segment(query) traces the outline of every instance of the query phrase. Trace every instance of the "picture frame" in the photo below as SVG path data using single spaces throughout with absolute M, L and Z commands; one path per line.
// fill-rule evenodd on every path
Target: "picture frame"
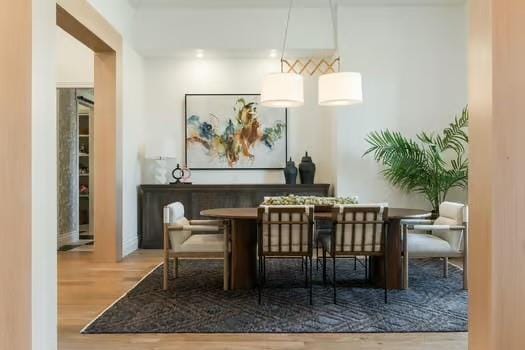
M 185 165 L 193 170 L 281 170 L 285 168 L 288 155 L 288 111 L 284 108 L 268 108 L 260 106 L 260 94 L 185 94 L 185 116 L 184 120 L 185 136 Z

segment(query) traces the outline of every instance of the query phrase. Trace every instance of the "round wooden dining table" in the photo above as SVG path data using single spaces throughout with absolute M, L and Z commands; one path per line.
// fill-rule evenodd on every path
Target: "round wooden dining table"
M 203 210 L 200 214 L 205 217 L 229 220 L 231 224 L 231 240 L 230 289 L 250 289 L 256 287 L 257 275 L 257 208 L 218 208 Z M 389 230 L 387 236 L 386 248 L 387 252 L 388 275 L 386 279 L 388 289 L 402 289 L 402 265 L 401 258 L 402 250 L 400 220 L 411 218 L 425 218 L 432 214 L 428 211 L 417 209 L 389 208 L 388 213 Z M 371 281 L 378 287 L 383 287 L 384 279 L 383 257 L 372 257 L 371 261 L 370 272 Z M 315 220 L 332 220 L 332 212 L 315 212 Z

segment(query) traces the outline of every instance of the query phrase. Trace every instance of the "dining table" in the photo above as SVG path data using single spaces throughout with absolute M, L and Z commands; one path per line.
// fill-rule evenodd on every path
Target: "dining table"
M 217 208 L 200 211 L 201 216 L 230 221 L 231 237 L 230 289 L 251 289 L 256 287 L 257 279 L 257 208 Z M 386 277 L 387 289 L 402 289 L 402 259 L 401 224 L 402 219 L 426 218 L 432 214 L 427 210 L 399 208 L 388 208 L 388 230 L 386 242 L 388 273 Z M 384 257 L 372 257 L 370 263 L 370 281 L 379 288 L 384 286 Z M 315 221 L 327 221 L 332 220 L 332 212 L 319 211 L 314 213 Z

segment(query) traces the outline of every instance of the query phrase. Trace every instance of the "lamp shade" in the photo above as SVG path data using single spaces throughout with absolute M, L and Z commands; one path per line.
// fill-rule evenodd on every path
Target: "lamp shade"
M 266 76 L 263 80 L 261 94 L 261 102 L 262 106 L 279 108 L 296 107 L 302 106 L 304 103 L 303 78 L 301 75 L 293 73 L 273 73 Z
M 162 140 L 156 140 L 153 142 L 146 144 L 145 157 L 147 159 L 158 159 L 156 160 L 165 159 L 172 159 L 176 158 L 176 146 L 174 140 L 168 139 Z
M 352 72 L 339 72 L 321 75 L 319 78 L 318 91 L 318 97 L 319 105 L 328 106 L 341 106 L 362 103 L 363 99 L 362 94 L 362 78 L 360 73 Z

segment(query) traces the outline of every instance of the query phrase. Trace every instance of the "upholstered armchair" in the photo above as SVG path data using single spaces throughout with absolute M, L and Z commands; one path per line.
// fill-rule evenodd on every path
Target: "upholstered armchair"
M 313 206 L 301 205 L 274 205 L 270 206 L 260 206 L 258 209 L 257 232 L 258 242 L 258 302 L 261 303 L 261 297 L 263 284 L 266 280 L 266 258 L 296 258 L 301 259 L 305 273 L 305 287 L 309 287 L 309 301 L 312 305 L 312 269 L 313 235 L 313 227 L 314 223 Z
M 174 277 L 177 278 L 178 274 L 179 259 L 186 258 L 224 258 L 223 290 L 229 290 L 230 239 L 228 222 L 220 220 L 188 220 L 184 215 L 184 206 L 179 202 L 174 202 L 164 207 L 164 238 L 163 242 L 164 254 L 163 289 L 168 290 L 168 270 L 170 256 L 174 258 Z
M 467 208 L 464 204 L 451 202 L 444 202 L 440 204 L 439 213 L 439 217 L 434 220 L 424 220 L 414 219 L 402 220 L 403 244 L 403 282 L 404 288 L 408 288 L 408 266 L 409 258 L 443 258 L 443 274 L 445 278 L 448 276 L 448 258 L 463 258 L 463 288 L 467 289 L 468 285 L 467 276 L 468 260 L 468 251 L 467 247 L 468 235 L 467 216 L 468 218 Z

